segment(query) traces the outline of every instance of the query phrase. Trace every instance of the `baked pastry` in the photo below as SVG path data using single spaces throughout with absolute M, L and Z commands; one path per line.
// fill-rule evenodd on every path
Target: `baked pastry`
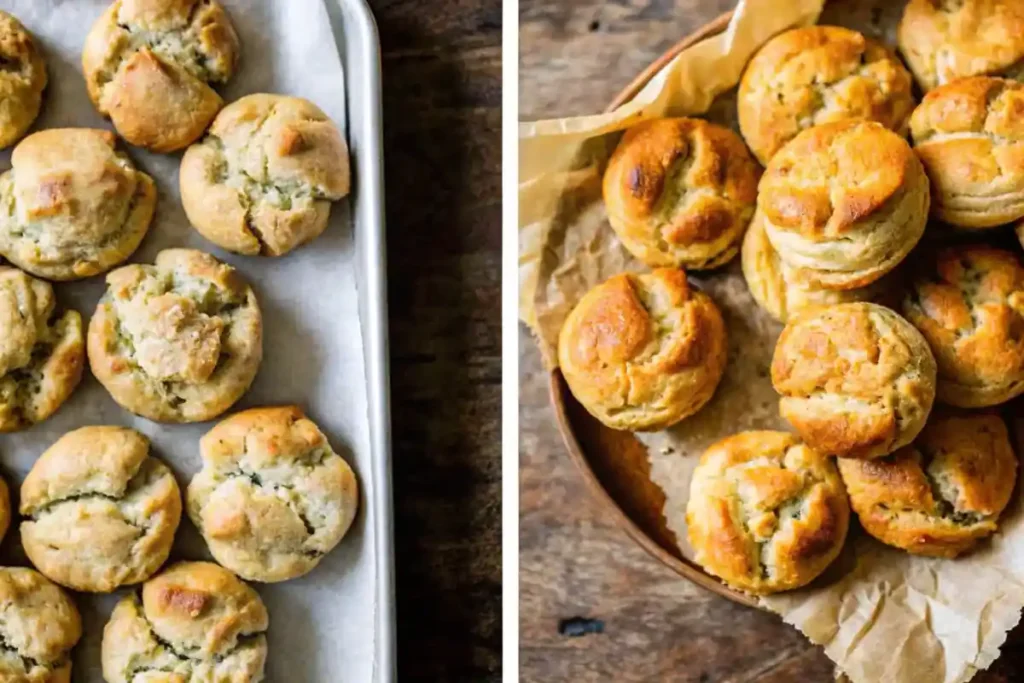
M 779 337 L 771 365 L 771 377 L 774 388 L 781 396 L 780 413 L 796 430 L 809 446 L 825 454 L 867 459 L 883 456 L 911 442 L 924 426 L 935 396 L 936 363 L 925 340 L 913 326 L 893 311 L 877 304 L 860 302 L 840 304 L 810 312 L 791 320 Z
M 208 420 L 224 412 L 246 392 L 254 380 L 262 357 L 262 319 L 254 292 L 236 270 L 203 252 L 186 249 L 167 249 L 158 254 L 154 265 L 127 265 L 107 275 L 108 288 L 89 324 L 87 347 L 91 371 L 122 407 L 150 419 L 165 422 L 192 422 Z
M 9 490 L 6 482 L 0 477 L 0 541 L 4 538 L 9 528 L 11 520 L 11 508 Z
M 174 476 L 165 464 L 149 454 L 149 440 L 134 429 L 110 426 L 87 426 L 65 434 L 38 458 L 21 486 L 20 511 L 24 518 L 20 527 L 22 544 L 31 563 L 50 580 L 78 591 L 109 592 L 120 586 L 142 582 L 156 572 L 169 555 L 181 514 L 181 495 Z
M 774 155 L 759 183 L 758 208 L 765 217 L 765 228 L 772 245 L 800 279 L 822 288 L 849 289 L 866 286 L 894 268 L 919 241 L 926 226 L 929 202 L 928 179 L 919 160 L 903 138 L 876 122 L 848 120 L 820 125 L 801 132 Z
M 340 541 L 354 520 L 358 503 L 357 479 L 348 464 L 333 450 L 320 429 L 295 406 L 250 409 L 232 415 L 217 425 L 199 441 L 203 467 L 188 486 L 188 512 L 193 522 L 202 533 L 216 561 L 245 579 L 266 582 L 284 581 L 310 572 Z
M 937 88 L 928 93 L 912 115 L 911 128 L 915 150 L 932 182 L 932 214 L 943 221 L 965 228 L 987 228 L 1024 218 L 1024 116 L 1024 84 L 999 78 L 975 77 L 960 80 Z
M 943 2 L 936 0 L 911 0 L 906 4 L 897 32 L 899 48 L 920 86 L 925 91 L 960 78 L 988 74 L 1019 78 L 1024 72 L 1024 6 L 1017 0 L 958 0 L 954 2 Z
M 1007 429 L 1001 418 L 993 414 L 954 414 L 934 415 L 916 441 L 887 457 L 870 461 L 839 459 L 839 467 L 850 497 L 850 503 L 865 530 L 880 541 L 915 554 L 948 557 L 959 555 L 996 530 L 999 515 L 1008 503 L 1017 480 L 1017 461 L 1010 443 Z
M 222 567 L 209 562 L 181 562 L 167 569 L 118 603 L 104 629 L 101 648 L 102 670 L 106 683 L 136 683 L 140 681 L 229 681 L 233 683 L 258 683 L 263 680 L 267 648 L 265 632 L 269 622 L 267 611 L 257 592 Z
M 984 245 L 969 245 L 945 248 L 939 252 L 931 269 L 924 271 L 908 290 L 903 302 L 903 315 L 921 332 L 931 348 L 938 367 L 937 398 L 944 403 L 962 407 L 990 406 L 1005 402 L 1024 392 L 1024 279 L 1024 268 L 1015 254 Z
M 242 254 L 279 256 L 318 237 L 327 226 L 331 203 L 347 195 L 350 187 L 348 148 L 339 130 L 315 104 L 301 98 L 254 93 L 227 105 L 214 121 L 204 139 L 186 151 L 180 167 L 181 201 L 190 222 L 203 236 L 223 248 Z
M 595 417 L 613 429 L 641 431 L 663 429 L 698 411 L 712 397 L 725 369 L 727 346 L 725 325 L 717 306 L 705 293 L 691 289 L 682 269 L 657 269 L 649 274 L 618 274 L 587 292 L 567 317 L 559 334 L 558 360 L 563 375 L 574 397 Z
M 121 136 L 130 143 L 157 152 L 169 152 L 183 148 L 198 139 L 222 106 L 222 99 L 210 86 L 226 83 L 234 73 L 238 58 L 238 38 L 227 15 L 217 0 L 115 0 L 94 24 L 86 39 L 82 57 L 83 70 L 90 98 L 99 112 L 110 119 Z
M 17 567 L 0 567 L 0 603 L 4 606 L 3 617 L 0 621 L 0 641 L 4 646 L 0 651 L 0 680 L 12 683 L 71 683 L 71 651 L 82 635 L 81 617 L 73 602 L 60 588 L 32 569 Z
M 152 178 L 136 169 L 129 158 L 115 148 L 115 137 L 111 132 L 94 129 L 46 129 L 28 136 L 15 147 L 11 158 L 12 168 L 0 176 L 0 209 L 6 217 L 0 224 L 0 254 L 19 267 L 37 276 L 52 280 L 74 280 L 102 273 L 127 259 L 140 244 L 150 225 L 156 202 L 156 190 Z
M 729 129 L 699 119 L 675 118 L 649 121 L 632 127 L 625 133 L 609 161 L 603 180 L 603 195 L 609 222 L 623 244 L 633 255 L 651 267 L 714 268 L 732 259 L 738 251 L 743 233 L 753 213 L 760 170 L 740 138 Z
M 850 118 L 872 120 L 902 134 L 914 105 L 911 76 L 894 53 L 878 42 L 847 28 L 820 25 L 796 28 L 779 34 L 764 44 L 747 65 L 738 89 L 737 102 L 739 126 L 744 139 L 760 162 L 765 165 L 780 148 L 804 129 L 824 123 Z
M 0 432 L 18 431 L 46 419 L 56 411 L 72 393 L 81 379 L 85 358 L 83 326 L 80 314 L 72 309 L 57 313 L 53 287 L 48 283 L 31 277 L 16 268 L 0 266 Z
M 5 105 L 0 109 L 0 148 L 7 148 L 23 136 L 40 113 L 43 93 L 47 84 L 47 75 L 44 61 L 32 36 L 16 18 L 7 12 L 0 11 L 0 59 L 4 68 L 0 71 L 0 90 Z
M 753 594 L 766 594 L 802 587 L 821 574 L 840 552 L 848 530 L 849 506 L 840 476 L 831 460 L 802 443 L 795 435 L 777 431 L 748 431 L 731 436 L 714 443 L 702 456 L 692 476 L 686 514 L 689 538 L 699 564 L 734 588 Z

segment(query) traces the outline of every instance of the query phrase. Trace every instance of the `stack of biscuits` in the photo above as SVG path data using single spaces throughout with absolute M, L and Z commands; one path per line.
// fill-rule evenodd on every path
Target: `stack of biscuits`
M 332 204 L 349 191 L 348 151 L 340 131 L 316 105 L 300 98 L 253 93 L 226 105 L 216 89 L 236 73 L 240 44 L 228 16 L 216 0 L 115 0 L 84 38 L 82 65 L 89 98 L 117 132 L 83 128 L 47 129 L 25 136 L 40 110 L 48 80 L 43 55 L 29 31 L 14 17 L 0 11 L 0 90 L 0 148 L 14 145 L 10 167 L 0 179 L 0 336 L 0 432 L 21 431 L 49 418 L 74 393 L 86 367 L 124 410 L 160 423 L 189 423 L 223 418 L 196 445 L 203 466 L 182 494 L 174 475 L 141 433 L 123 426 L 85 425 L 63 436 L 42 453 L 21 485 L 17 520 L 12 515 L 7 485 L 0 480 L 0 536 L 16 521 L 31 568 L 0 567 L 0 681 L 70 681 L 71 653 L 83 630 L 78 610 L 64 588 L 90 594 L 131 587 L 109 617 L 102 639 L 102 676 L 111 683 L 147 680 L 259 682 L 264 676 L 269 615 L 258 593 L 244 581 L 279 582 L 306 575 L 339 543 L 357 515 L 358 489 L 354 473 L 313 421 L 296 406 L 270 406 L 224 415 L 250 389 L 263 358 L 263 322 L 256 294 L 237 270 L 202 251 L 178 248 L 161 251 L 153 264 L 125 264 L 143 240 L 158 209 L 156 182 L 134 164 L 117 139 L 160 154 L 183 150 L 179 181 L 185 214 L 198 232 L 218 247 L 249 256 L 280 256 L 317 238 L 326 228 Z M 60 307 L 51 281 L 69 283 L 105 274 L 107 289 L 87 325 L 79 312 Z M 179 562 L 166 566 L 184 509 L 208 545 L 215 562 Z
M 955 559 L 995 532 L 1017 482 L 1017 461 L 999 406 L 1024 393 L 1024 272 L 1019 251 L 998 246 L 997 236 L 1014 230 L 1024 243 L 1024 84 L 1024 4 L 1016 0 L 964 0 L 954 3 L 908 0 L 899 28 L 899 53 L 855 31 L 833 26 L 802 27 L 774 36 L 748 62 L 737 91 L 739 133 L 706 121 L 688 118 L 649 120 L 626 131 L 607 164 L 602 188 L 610 225 L 624 246 L 652 272 L 620 274 L 588 291 L 567 317 L 558 341 L 558 364 L 573 395 L 597 419 L 616 430 L 663 430 L 696 413 L 711 399 L 726 365 L 726 327 L 715 301 L 688 281 L 685 270 L 715 270 L 738 255 L 753 302 L 783 324 L 769 371 L 782 416 L 794 431 L 748 431 L 720 439 L 702 455 L 691 482 L 685 520 L 697 563 L 735 589 L 757 595 L 806 586 L 826 569 L 845 545 L 852 508 L 865 532 L 884 543 L 916 554 Z

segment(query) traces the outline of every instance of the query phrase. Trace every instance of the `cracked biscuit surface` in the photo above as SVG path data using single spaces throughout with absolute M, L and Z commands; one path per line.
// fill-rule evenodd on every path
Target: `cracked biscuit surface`
M 83 326 L 80 314 L 72 309 L 58 313 L 53 288 L 49 283 L 34 278 L 15 268 L 0 266 L 0 432 L 10 432 L 24 429 L 49 417 L 66 401 L 80 381 L 85 361 Z
M 728 437 L 707 448 L 693 474 L 686 514 L 689 538 L 699 564 L 732 587 L 752 594 L 766 594 L 800 587 L 812 581 L 837 557 L 845 541 L 849 519 L 849 506 L 839 474 L 831 460 L 802 443 L 795 435 L 776 431 L 748 431 Z
M 603 195 L 610 223 L 628 251 L 650 267 L 682 267 L 694 269 L 710 269 L 726 263 L 736 255 L 744 231 L 753 213 L 760 169 L 738 136 L 729 129 L 698 119 L 674 118 L 653 120 L 634 126 L 626 132 L 609 161 L 603 180 Z
M 981 539 L 996 531 L 999 515 L 1008 503 L 1016 483 L 1017 460 L 1009 441 L 1008 431 L 1002 419 L 994 414 L 945 413 L 933 416 L 915 442 L 884 458 L 868 461 L 839 459 L 839 467 L 850 497 L 850 503 L 865 530 L 880 541 L 916 554 L 944 557 L 954 557 L 970 549 Z
M 256 375 L 262 356 L 262 320 L 254 292 L 235 269 L 202 252 L 188 249 L 168 249 L 158 254 L 154 265 L 128 265 L 107 275 L 108 288 L 90 322 L 87 343 L 90 366 L 94 374 L 120 405 L 135 413 L 154 420 L 166 422 L 191 422 L 208 420 L 224 412 L 246 392 Z
M 223 84 L 233 76 L 238 57 L 238 39 L 226 13 L 216 0 L 116 0 L 95 23 L 86 39 L 82 60 L 89 96 L 100 113 L 110 118 L 119 134 L 129 142 L 156 152 L 169 152 L 184 148 L 199 138 L 222 105 L 222 100 L 210 84 Z
M 226 569 L 209 562 L 182 562 L 167 569 L 118 603 L 104 629 L 101 650 L 103 677 L 109 683 L 139 683 L 143 681 L 174 683 L 258 683 L 263 680 L 267 651 L 266 632 L 269 622 L 267 610 L 256 592 Z
M 890 309 L 871 303 L 846 303 L 811 311 L 790 321 L 778 339 L 771 366 L 773 388 L 781 395 L 780 413 L 795 429 L 809 446 L 825 454 L 859 458 L 873 458 L 885 455 L 912 441 L 924 426 L 935 397 L 936 363 L 925 339 L 912 325 Z
M 130 159 L 115 148 L 116 138 L 110 131 L 80 128 L 44 130 L 28 136 L 15 147 L 11 159 L 12 168 L 0 176 L 0 253 L 15 265 L 37 276 L 52 280 L 75 280 L 102 273 L 127 259 L 140 244 L 148 229 L 155 209 L 156 191 L 152 178 L 134 167 Z
M 567 317 L 559 334 L 558 353 L 559 367 L 574 397 L 594 416 L 612 429 L 653 430 L 665 428 L 698 411 L 712 396 L 724 372 L 727 350 L 725 323 L 718 308 L 709 296 L 691 288 L 682 269 L 655 269 L 651 274 L 619 274 L 588 291 Z
M 339 200 L 350 192 L 348 148 L 338 128 L 315 104 L 300 98 L 267 94 L 248 95 L 226 106 L 217 116 L 203 140 L 187 149 L 180 166 L 180 186 L 183 206 L 191 224 L 206 238 L 227 250 L 249 255 L 279 256 L 318 237 L 327 226 L 332 201 Z
M 120 586 L 142 582 L 156 572 L 169 555 L 181 514 L 181 495 L 171 470 L 159 460 L 150 456 L 148 439 L 132 429 L 109 426 L 86 426 L 61 437 L 36 461 L 21 487 L 20 512 L 25 518 L 20 527 L 23 546 L 30 560 L 47 578 L 76 591 L 109 592 Z
M 0 148 L 6 148 L 22 137 L 37 117 L 41 107 L 43 93 L 47 84 L 47 75 L 44 61 L 32 36 L 16 18 L 5 12 L 0 11 L 0 70 Z
M 218 562 L 245 579 L 273 583 L 297 577 L 311 571 L 342 539 L 354 519 L 359 504 L 356 477 L 347 463 L 333 450 L 320 429 L 295 406 L 247 409 L 222 421 L 201 439 L 200 446 L 203 468 L 192 480 L 188 488 L 188 512 Z
M 18 567 L 0 567 L 0 603 L 3 607 L 0 623 L 0 680 L 13 683 L 71 683 L 71 651 L 82 635 L 81 617 L 75 605 L 66 593 L 39 573 L 31 569 Z
M 910 75 L 896 56 L 883 45 L 852 30 L 834 26 L 808 26 L 784 32 L 769 40 L 748 63 L 738 89 L 738 114 L 741 133 L 761 163 L 766 164 L 783 145 L 804 129 L 820 124 L 850 118 L 877 121 L 889 129 L 902 133 L 914 106 Z

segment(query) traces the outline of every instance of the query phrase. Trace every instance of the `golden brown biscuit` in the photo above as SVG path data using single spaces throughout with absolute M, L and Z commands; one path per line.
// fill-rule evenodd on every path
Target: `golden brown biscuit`
M 774 388 L 781 394 L 780 413 L 812 448 L 826 454 L 865 459 L 883 456 L 912 441 L 924 426 L 935 396 L 936 364 L 925 340 L 913 326 L 890 309 L 871 303 L 847 303 L 811 311 L 790 321 L 779 337 L 772 361 L 771 374 Z
M 663 429 L 698 411 L 711 398 L 723 374 L 727 352 L 726 331 L 722 316 L 714 302 L 705 294 L 691 289 L 682 270 L 658 269 L 647 275 L 620 274 L 591 289 L 578 303 L 564 323 L 559 335 L 558 358 L 562 373 L 575 398 L 600 421 L 612 428 L 638 431 Z
M 198 139 L 222 106 L 222 99 L 209 85 L 226 83 L 234 73 L 238 57 L 238 39 L 226 13 L 216 0 L 115 0 L 93 26 L 86 40 L 82 60 L 89 96 L 100 113 L 110 118 L 119 134 L 129 142 L 156 152 L 169 152 L 183 148 Z
M 974 546 L 978 540 L 996 531 L 998 517 L 1009 501 L 1016 482 L 1017 461 L 1009 441 L 1007 429 L 1001 418 L 993 414 L 937 414 L 929 422 L 915 442 L 884 458 L 868 461 L 839 459 L 839 467 L 850 496 L 850 502 L 866 532 L 883 542 L 915 554 L 953 558 Z
M 1017 0 L 910 0 L 905 7 L 897 34 L 899 48 L 920 86 L 925 91 L 960 78 L 986 74 L 1020 78 L 1024 56 L 1024 6 Z
M 650 121 L 636 125 L 626 132 L 609 161 L 603 180 L 603 195 L 610 223 L 627 250 L 650 267 L 714 268 L 732 259 L 738 251 L 743 233 L 753 213 L 760 170 L 739 137 L 729 129 L 698 119 L 676 118 Z
M 938 365 L 937 398 L 944 403 L 962 407 L 992 406 L 1009 400 L 1024 392 L 1024 270 L 1016 254 L 982 245 L 947 247 L 939 252 L 931 269 L 924 272 L 907 291 L 903 304 L 903 314 L 923 335 L 931 348 Z
M 8 147 L 22 137 L 37 117 L 41 107 L 43 93 L 47 84 L 47 75 L 44 61 L 32 36 L 16 18 L 0 10 L 0 64 L 4 67 L 0 71 L 0 97 L 4 105 L 0 108 L 0 148 Z
M 81 617 L 73 602 L 60 588 L 32 569 L 17 567 L 1 567 L 0 572 L 0 602 L 3 606 L 3 617 L 0 621 L 0 641 L 4 646 L 0 651 L 0 681 L 7 683 L 71 683 L 71 651 L 82 635 Z
M 846 539 L 850 509 L 839 474 L 831 460 L 802 443 L 795 435 L 776 431 L 747 431 L 726 438 L 712 445 L 703 455 L 692 477 L 686 515 L 689 539 L 699 564 L 734 588 L 753 594 L 767 594 L 804 586 L 824 571 L 839 553 Z
M 103 677 L 109 683 L 136 683 L 143 680 L 171 683 L 190 681 L 212 681 L 236 683 L 258 683 L 263 680 L 267 648 L 265 632 L 269 622 L 267 611 L 257 592 L 217 564 L 202 562 L 182 562 L 167 569 L 118 603 L 104 629 L 101 651 Z M 167 677 L 151 678 L 144 672 L 167 672 Z
M 761 163 L 765 165 L 780 148 L 804 129 L 824 123 L 850 118 L 872 120 L 902 134 L 914 105 L 909 72 L 889 49 L 855 31 L 835 26 L 807 26 L 786 31 L 769 40 L 748 63 L 739 86 L 737 101 L 739 125 L 743 137 Z
M 58 314 L 53 289 L 49 283 L 33 278 L 14 268 L 0 266 L 0 432 L 18 431 L 46 419 L 60 407 L 78 385 L 85 362 L 84 336 L 81 316 L 77 311 L 68 310 Z
M 245 393 L 255 378 L 262 356 L 262 319 L 254 292 L 235 269 L 204 252 L 186 249 L 167 249 L 158 254 L 154 265 L 129 265 L 107 275 L 108 289 L 89 324 L 87 347 L 91 371 L 122 407 L 150 419 L 165 422 L 193 422 L 207 420 L 223 413 Z
M 946 222 L 965 228 L 987 228 L 1024 218 L 1024 84 L 992 77 L 975 77 L 957 81 L 937 88 L 928 93 L 910 118 L 915 150 L 931 180 L 933 215 Z
M 49 129 L 29 135 L 15 147 L 12 156 L 12 168 L 0 176 L 0 210 L 10 218 L 0 221 L 0 254 L 19 267 L 37 276 L 53 280 L 74 280 L 102 273 L 127 259 L 140 244 L 150 225 L 156 202 L 155 184 L 148 175 L 136 169 L 129 158 L 115 148 L 115 136 L 106 130 L 78 129 Z
M 811 127 L 795 137 L 773 156 L 759 184 L 758 208 L 764 215 L 766 232 L 774 248 L 800 279 L 823 288 L 852 289 L 868 285 L 893 269 L 917 243 L 925 231 L 929 202 L 928 179 L 919 160 L 903 138 L 875 122 L 848 120 Z
M 188 513 L 207 542 L 215 560 L 244 579 L 267 582 L 283 581 L 308 573 L 341 541 L 356 515 L 358 500 L 356 477 L 347 463 L 334 451 L 319 428 L 295 405 L 244 410 L 222 421 L 203 437 L 199 445 L 204 468 L 194 476 L 188 488 Z
M 22 544 L 30 560 L 49 579 L 78 591 L 109 592 L 122 585 L 140 583 L 155 573 L 168 557 L 181 516 L 181 494 L 171 471 L 161 461 L 149 455 L 149 441 L 141 434 L 129 428 L 107 426 L 87 426 L 65 434 L 39 457 L 21 486 L 20 511 L 24 518 L 20 527 Z
M 205 138 L 185 151 L 180 170 L 180 184 L 183 207 L 192 225 L 206 238 L 224 248 L 241 254 L 279 256 L 318 237 L 327 226 L 331 203 L 347 195 L 350 187 L 348 148 L 339 130 L 315 104 L 301 98 L 254 93 L 227 105 L 213 122 Z

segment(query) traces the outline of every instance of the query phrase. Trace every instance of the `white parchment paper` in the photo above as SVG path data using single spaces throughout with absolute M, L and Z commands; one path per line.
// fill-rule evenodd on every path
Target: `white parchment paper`
M 279 584 L 254 584 L 270 612 L 269 651 L 266 680 L 276 682 L 369 682 L 373 676 L 375 570 L 372 510 L 364 501 L 375 493 L 367 488 L 371 469 L 353 238 L 346 200 L 335 204 L 327 232 L 313 243 L 279 259 L 235 256 L 213 246 L 189 226 L 180 204 L 177 177 L 181 154 L 154 155 L 126 146 L 136 164 L 155 178 L 159 193 L 154 223 L 132 262 L 151 263 L 160 249 L 185 246 L 205 250 L 236 267 L 254 287 L 265 318 L 265 357 L 254 386 L 234 409 L 296 402 L 307 411 L 360 476 L 362 504 L 354 526 L 339 546 L 309 576 Z M 302 96 L 316 103 L 345 130 L 345 79 L 323 0 L 223 0 L 243 46 L 238 72 L 221 93 L 226 102 L 256 91 Z M 183 490 L 199 465 L 198 440 L 213 424 L 162 425 L 133 416 L 118 406 L 88 372 L 81 385 L 56 416 L 26 432 L 0 436 L 0 468 L 14 495 L 37 456 L 63 433 L 89 423 L 132 426 L 152 438 L 154 453 L 173 468 Z M 109 4 L 107 0 L 0 0 L 0 7 L 18 17 L 40 42 L 48 64 L 49 82 L 41 115 L 32 130 L 66 126 L 113 128 L 91 107 L 79 61 L 88 28 Z M 74 681 L 100 682 L 99 647 L 103 626 L 120 592 L 112 596 L 74 596 L 84 619 L 84 636 L 75 653 Z M 56 286 L 58 301 L 90 318 L 104 287 L 102 276 Z M 184 515 L 172 559 L 210 559 L 204 542 Z M 3 564 L 27 564 L 12 530 L 0 553 Z M 10 167 L 10 151 L 0 156 L 0 171 Z

